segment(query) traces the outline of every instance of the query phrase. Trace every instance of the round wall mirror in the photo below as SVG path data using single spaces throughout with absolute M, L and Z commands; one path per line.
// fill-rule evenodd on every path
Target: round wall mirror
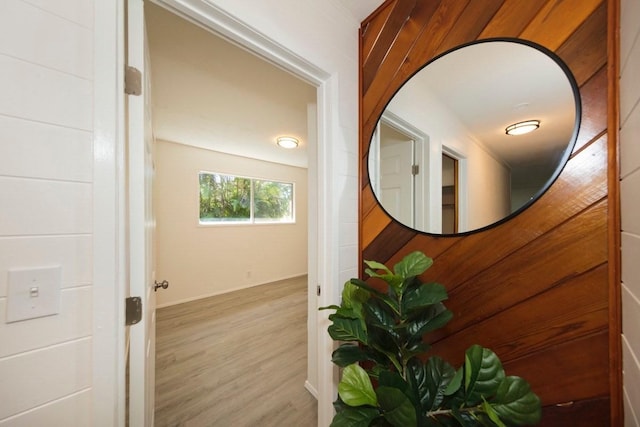
M 579 89 L 569 69 L 553 52 L 532 43 L 517 39 L 491 39 L 467 44 L 449 51 L 426 64 L 403 85 L 387 104 L 373 134 L 368 155 L 369 178 L 374 194 L 385 211 L 397 221 L 415 230 L 432 234 L 456 235 L 478 231 L 502 222 L 524 210 L 545 192 L 560 174 L 574 146 L 580 122 Z

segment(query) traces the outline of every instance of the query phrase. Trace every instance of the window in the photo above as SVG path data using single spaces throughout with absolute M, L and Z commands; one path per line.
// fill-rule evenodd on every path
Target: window
M 289 183 L 256 179 L 215 173 L 201 172 L 199 176 L 199 190 L 200 194 L 199 213 L 200 224 L 229 223 L 289 223 L 294 222 L 294 211 L 293 207 L 294 189 L 293 183 Z

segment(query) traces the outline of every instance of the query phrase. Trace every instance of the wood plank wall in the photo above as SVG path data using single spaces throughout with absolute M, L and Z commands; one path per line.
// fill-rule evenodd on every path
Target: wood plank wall
M 617 273 L 617 253 L 610 254 L 611 232 L 610 206 L 617 205 L 608 175 L 615 168 L 616 132 L 608 133 L 610 79 L 608 72 L 608 46 L 613 20 L 607 0 L 389 0 L 362 23 L 360 43 L 360 166 L 361 190 L 359 216 L 361 261 L 367 259 L 393 264 L 411 251 L 422 250 L 436 262 L 423 278 L 445 284 L 450 296 L 447 306 L 454 312 L 454 318 L 445 329 L 427 338 L 434 343 L 433 351 L 459 366 L 465 349 L 475 342 L 495 350 L 504 362 L 507 373 L 526 377 L 543 401 L 543 426 L 621 426 L 619 367 L 620 355 L 616 345 L 620 335 Z M 543 197 L 518 216 L 491 229 L 479 233 L 455 237 L 438 237 L 415 232 L 392 220 L 377 203 L 369 185 L 366 166 L 369 141 L 382 110 L 404 80 L 433 57 L 460 44 L 489 37 L 518 37 L 536 42 L 557 53 L 568 64 L 580 87 L 583 115 L 575 150 L 560 177 Z

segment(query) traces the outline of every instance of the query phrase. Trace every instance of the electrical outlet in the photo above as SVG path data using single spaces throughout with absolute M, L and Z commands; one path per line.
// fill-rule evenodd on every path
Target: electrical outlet
M 61 266 L 54 266 L 25 269 L 10 269 L 8 273 L 7 318 L 7 323 L 52 315 L 59 313 L 61 280 Z

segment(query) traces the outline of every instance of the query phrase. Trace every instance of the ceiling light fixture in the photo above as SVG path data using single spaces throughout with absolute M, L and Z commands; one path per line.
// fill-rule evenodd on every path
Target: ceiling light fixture
M 533 131 L 539 128 L 540 124 L 540 120 L 526 120 L 528 121 L 519 122 L 506 127 L 505 132 L 508 135 L 520 135 L 528 133 Z
M 300 141 L 296 138 L 288 136 L 282 136 L 277 138 L 277 145 L 283 148 L 288 149 L 293 149 L 297 147 Z

